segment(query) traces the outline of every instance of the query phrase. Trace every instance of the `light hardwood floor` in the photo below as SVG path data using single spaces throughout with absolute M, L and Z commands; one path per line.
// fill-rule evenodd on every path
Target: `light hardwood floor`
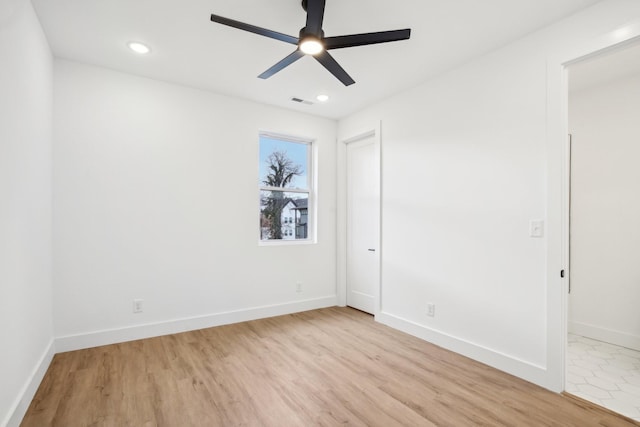
M 318 425 L 395 426 L 632 426 L 637 424 L 588 403 L 553 393 L 499 371 L 374 322 L 372 316 L 347 308 L 325 309 L 60 354 L 56 355 L 22 423 L 25 427 L 65 426 L 314 426 Z

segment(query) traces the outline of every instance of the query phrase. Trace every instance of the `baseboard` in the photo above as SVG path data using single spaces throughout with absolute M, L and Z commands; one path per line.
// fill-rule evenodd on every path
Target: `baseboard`
M 18 427 L 20 424 L 47 370 L 50 365 L 55 353 L 53 338 L 49 343 L 43 354 L 40 358 L 19 394 L 13 406 L 6 419 L 2 425 L 8 427 Z
M 171 320 L 162 322 L 144 324 L 123 328 L 97 331 L 89 333 L 57 337 L 55 341 L 56 352 L 64 352 L 142 339 L 218 326 L 305 311 L 334 306 L 336 305 L 336 295 L 325 297 L 274 305 L 256 307 L 201 316 Z
M 545 388 L 553 390 L 552 382 L 546 369 L 542 367 L 506 354 L 479 345 L 430 328 L 412 321 L 384 312 L 376 316 L 376 320 L 386 325 L 422 339 L 438 346 L 470 358 L 538 385 Z
M 568 331 L 571 333 L 620 346 L 638 351 L 640 351 L 640 337 L 633 335 L 609 329 L 602 327 L 574 321 L 568 321 Z

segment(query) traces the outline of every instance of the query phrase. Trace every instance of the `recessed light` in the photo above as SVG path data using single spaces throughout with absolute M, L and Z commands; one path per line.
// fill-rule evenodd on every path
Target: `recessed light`
M 329 96 L 325 94 L 321 94 L 317 96 L 316 99 L 321 102 L 325 102 L 328 101 L 329 97 Z
M 146 54 L 150 52 L 151 50 L 148 46 L 140 42 L 128 42 L 128 47 L 133 51 L 139 54 Z

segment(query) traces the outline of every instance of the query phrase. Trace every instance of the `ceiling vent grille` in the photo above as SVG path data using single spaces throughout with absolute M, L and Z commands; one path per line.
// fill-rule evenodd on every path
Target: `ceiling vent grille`
M 301 103 L 307 105 L 312 105 L 314 104 L 310 101 L 304 100 L 296 97 L 292 97 L 291 100 L 292 101 L 297 103 Z

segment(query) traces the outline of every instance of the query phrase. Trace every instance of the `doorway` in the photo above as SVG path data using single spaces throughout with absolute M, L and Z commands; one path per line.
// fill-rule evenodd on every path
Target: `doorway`
M 346 141 L 346 279 L 346 305 L 374 315 L 378 312 L 380 287 L 380 247 L 379 243 L 380 215 L 380 189 L 378 145 L 376 140 L 377 133 L 372 131 Z
M 640 42 L 611 49 L 568 66 L 569 80 L 568 122 L 571 135 L 569 150 L 569 282 L 565 391 L 636 420 L 640 422 L 640 312 L 637 308 L 640 301 L 640 265 L 637 261 L 640 244 L 640 227 L 636 224 L 640 214 L 640 171 L 635 160 L 640 157 L 640 126 L 637 119 L 640 114 Z

